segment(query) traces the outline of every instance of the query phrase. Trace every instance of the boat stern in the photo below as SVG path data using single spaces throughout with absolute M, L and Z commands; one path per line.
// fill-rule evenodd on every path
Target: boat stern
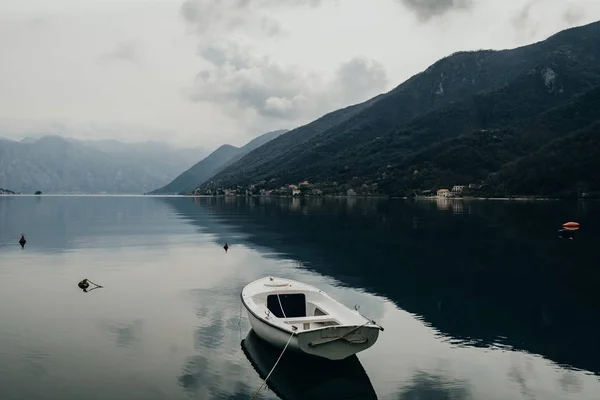
M 298 333 L 298 348 L 305 353 L 334 360 L 340 360 L 367 349 L 375 344 L 379 335 L 380 327 L 375 325 L 361 325 L 357 326 L 331 326 L 315 330 L 307 331 Z

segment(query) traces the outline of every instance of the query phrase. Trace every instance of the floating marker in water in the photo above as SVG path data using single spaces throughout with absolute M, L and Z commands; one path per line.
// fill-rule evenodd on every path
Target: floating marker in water
M 575 230 L 579 229 L 580 225 L 579 223 L 575 222 L 567 222 L 563 224 L 563 228 L 570 230 Z
M 87 279 L 84 279 L 78 283 L 78 287 L 82 289 L 85 293 L 86 292 L 99 288 L 103 288 L 103 286 L 101 286 Z M 90 283 L 94 285 L 96 286 L 93 288 L 88 290 L 89 285 Z

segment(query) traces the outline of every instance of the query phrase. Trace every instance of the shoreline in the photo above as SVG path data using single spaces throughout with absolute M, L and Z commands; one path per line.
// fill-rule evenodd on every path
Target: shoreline
M 516 201 L 522 202 L 531 201 L 570 201 L 574 200 L 581 201 L 598 201 L 600 198 L 594 197 L 581 197 L 571 198 L 549 197 L 520 196 L 506 197 L 439 197 L 435 196 L 427 197 L 417 197 L 380 195 L 366 196 L 356 195 L 352 196 L 342 195 L 301 196 L 281 195 L 255 195 L 251 196 L 243 195 L 186 195 L 158 194 L 154 195 L 142 194 L 111 194 L 107 193 L 97 194 L 73 193 L 47 193 L 40 195 L 14 193 L 16 194 L 0 193 L 0 197 L 102 197 L 171 197 L 194 198 L 231 198 L 235 197 L 268 198 L 306 198 L 310 199 L 314 198 L 361 199 L 397 199 L 417 201 Z
M 512 197 L 444 197 L 427 197 L 414 199 L 415 201 L 430 200 L 428 201 L 437 200 L 447 200 L 452 201 L 459 200 L 463 201 L 467 200 L 486 201 L 490 200 L 493 201 L 557 201 L 580 200 L 600 200 L 599 198 L 591 197 L 562 198 L 558 197 L 543 197 L 521 196 L 514 196 Z

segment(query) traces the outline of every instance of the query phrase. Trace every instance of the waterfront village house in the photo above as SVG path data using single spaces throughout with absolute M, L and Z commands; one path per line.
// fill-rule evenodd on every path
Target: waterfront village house
M 309 182 L 307 181 L 302 181 L 304 182 L 300 182 L 299 185 L 300 186 L 308 186 L 309 184 Z
M 347 190 L 347 196 L 356 196 L 356 192 L 352 189 L 351 188 Z
M 458 195 L 462 194 L 466 186 L 462 185 L 457 185 L 452 188 L 452 194 L 454 195 Z
M 450 197 L 450 191 L 447 189 L 439 189 L 437 192 L 437 197 Z
M 295 190 L 299 188 L 295 185 L 291 184 L 287 187 L 290 189 Z
M 302 194 L 300 193 L 302 192 L 298 189 L 292 189 L 292 195 L 295 196 Z

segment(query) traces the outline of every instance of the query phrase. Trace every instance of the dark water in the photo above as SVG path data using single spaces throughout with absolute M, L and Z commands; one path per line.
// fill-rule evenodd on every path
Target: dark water
M 249 399 L 278 355 L 251 334 L 245 311 L 240 319 L 239 291 L 249 281 L 269 274 L 296 279 L 321 287 L 350 307 L 360 305 L 361 312 L 386 327 L 375 346 L 338 366 L 284 357 L 268 389 L 263 389 L 257 398 L 342 398 L 342 394 L 355 393 L 354 398 L 408 399 L 598 399 L 600 391 L 600 330 L 597 320 L 600 309 L 600 202 L 573 202 L 397 201 L 348 199 L 281 199 L 142 197 L 0 197 L 0 399 Z M 574 240 L 559 239 L 556 232 L 564 221 L 577 220 L 583 225 Z M 85 277 L 106 287 L 84 293 L 75 284 Z M 28 242 L 22 250 L 17 241 L 23 232 Z M 231 247 L 226 254 L 222 247 L 226 240 Z

